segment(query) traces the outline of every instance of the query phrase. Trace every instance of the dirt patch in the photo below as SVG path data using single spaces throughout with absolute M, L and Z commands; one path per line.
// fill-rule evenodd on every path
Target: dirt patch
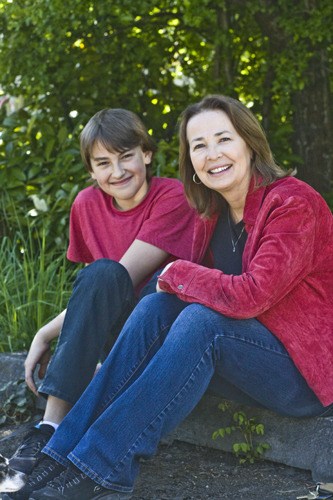
M 303 495 L 308 492 L 308 487 L 313 485 L 310 472 L 266 461 L 259 462 L 252 465 L 239 465 L 238 461 L 232 454 L 209 448 L 196 446 L 175 440 L 172 444 L 161 444 L 157 456 L 149 460 L 142 460 L 141 471 L 131 500 L 190 500 L 194 499 L 257 500 L 295 500 L 297 496 Z M 0 452 L 8 456 L 12 454 L 27 429 L 28 425 L 22 425 L 18 427 L 0 427 Z

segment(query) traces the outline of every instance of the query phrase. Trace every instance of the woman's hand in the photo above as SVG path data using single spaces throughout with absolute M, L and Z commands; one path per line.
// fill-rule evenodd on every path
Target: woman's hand
M 159 276 L 161 276 L 172 266 L 173 262 L 172 262 L 168 264 L 167 264 Z M 165 294 L 164 290 L 162 290 L 159 286 L 159 281 L 157 281 L 156 290 L 158 292 L 164 292 Z

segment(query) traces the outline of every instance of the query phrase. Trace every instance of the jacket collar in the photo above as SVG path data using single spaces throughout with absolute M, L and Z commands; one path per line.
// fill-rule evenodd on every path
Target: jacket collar
M 253 226 L 256 220 L 259 211 L 261 207 L 266 194 L 267 186 L 255 187 L 255 182 L 254 178 L 252 178 L 246 198 L 243 219 L 245 225 Z

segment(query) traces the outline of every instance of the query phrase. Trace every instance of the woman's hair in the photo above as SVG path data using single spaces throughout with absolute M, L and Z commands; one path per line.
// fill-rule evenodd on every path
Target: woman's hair
M 238 100 L 222 95 L 209 95 L 197 103 L 190 105 L 185 109 L 180 118 L 179 135 L 180 144 L 179 157 L 179 162 L 180 176 L 184 184 L 185 193 L 190 202 L 201 215 L 209 216 L 216 212 L 220 211 L 222 206 L 225 202 L 220 194 L 201 183 L 197 184 L 193 182 L 194 169 L 191 161 L 188 141 L 187 136 L 187 126 L 190 119 L 194 116 L 206 111 L 222 111 L 227 115 L 236 131 L 246 143 L 252 152 L 251 168 L 256 187 L 270 184 L 275 180 L 291 174 L 291 171 L 286 171 L 275 163 L 272 153 L 265 134 L 260 124 L 252 112 Z
M 109 151 L 121 153 L 140 146 L 143 152 L 151 151 L 154 155 L 156 151 L 156 146 L 140 118 L 132 112 L 124 109 L 104 109 L 98 112 L 91 118 L 83 129 L 80 135 L 80 146 L 81 156 L 87 171 L 92 172 L 91 159 L 92 151 L 96 143 L 99 143 Z M 150 163 L 147 167 L 147 180 L 150 176 Z

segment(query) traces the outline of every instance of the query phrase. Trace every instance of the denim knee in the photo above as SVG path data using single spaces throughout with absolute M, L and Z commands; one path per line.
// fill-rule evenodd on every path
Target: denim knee
M 125 267 L 120 263 L 107 258 L 103 258 L 95 261 L 84 268 L 80 271 L 79 276 L 80 281 L 86 280 L 98 283 L 109 283 L 116 279 L 122 278 L 126 279 L 130 279 L 129 275 Z

